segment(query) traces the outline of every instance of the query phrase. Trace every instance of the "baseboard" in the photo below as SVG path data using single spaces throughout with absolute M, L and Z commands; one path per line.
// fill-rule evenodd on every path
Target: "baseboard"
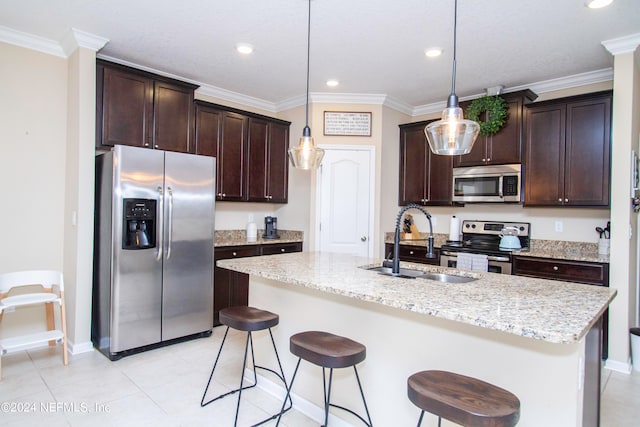
M 320 424 L 324 423 L 324 409 L 301 397 L 293 392 L 291 395 L 294 409 Z M 280 382 L 275 382 L 259 374 L 257 376 L 257 387 L 278 399 L 278 400 L 283 401 L 286 395 L 286 390 Z M 335 415 L 330 412 L 328 424 L 334 427 L 354 427 L 353 425 Z M 249 369 L 245 369 L 245 380 L 252 383 L 254 375 L 253 371 Z
M 614 361 L 616 360 L 607 359 L 605 362 L 604 368 L 609 370 L 627 374 L 631 374 L 632 368 L 631 361 L 624 362 Z
M 93 345 L 91 341 L 85 342 L 83 342 L 76 344 L 69 340 L 68 341 L 67 343 L 68 347 L 68 351 L 71 355 L 75 355 L 94 351 Z

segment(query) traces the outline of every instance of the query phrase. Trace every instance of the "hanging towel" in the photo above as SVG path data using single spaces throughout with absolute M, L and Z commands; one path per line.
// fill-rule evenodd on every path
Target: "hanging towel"
M 472 257 L 472 268 L 470 268 L 474 271 L 480 271 L 487 272 L 488 270 L 488 259 L 487 255 L 481 254 L 473 254 Z
M 472 270 L 473 264 L 473 255 L 468 253 L 458 252 L 457 254 L 457 258 L 456 267 L 460 269 L 471 270 Z

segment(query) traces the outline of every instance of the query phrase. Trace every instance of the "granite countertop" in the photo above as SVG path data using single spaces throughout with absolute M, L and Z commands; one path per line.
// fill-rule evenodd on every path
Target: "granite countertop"
M 257 240 L 254 242 L 247 242 L 246 234 L 246 230 L 215 230 L 214 247 L 232 246 L 251 245 L 275 244 L 290 243 L 303 242 L 304 232 L 302 231 L 284 230 L 278 230 L 279 239 L 266 239 L 262 237 L 264 233 L 264 229 L 257 229 Z
M 402 262 L 401 266 L 428 272 L 444 272 L 478 279 L 467 283 L 444 283 L 427 279 L 406 279 L 383 275 L 358 267 L 380 265 L 380 260 L 333 253 L 303 252 L 262 257 L 257 257 L 223 260 L 218 261 L 217 266 L 259 277 L 400 309 L 554 343 L 574 343 L 582 339 L 594 323 L 603 313 L 616 294 L 616 289 L 604 287 L 491 273 L 474 272 L 421 264 Z
M 603 263 L 609 263 L 609 255 L 602 255 L 598 253 L 598 243 L 596 243 L 547 240 L 533 239 L 532 238 L 529 251 L 513 251 L 513 255 L 554 259 Z M 428 246 L 427 233 L 421 233 L 420 239 L 408 240 L 401 240 L 400 245 Z M 438 248 L 447 242 L 448 234 L 434 233 L 434 246 Z M 385 243 L 393 243 L 393 233 L 386 232 L 385 237 Z

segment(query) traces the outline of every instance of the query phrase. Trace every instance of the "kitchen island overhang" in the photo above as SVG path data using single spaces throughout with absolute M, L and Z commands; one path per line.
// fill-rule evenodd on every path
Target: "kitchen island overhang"
M 341 254 L 303 253 L 219 261 L 218 266 L 250 275 L 250 305 L 280 313 L 281 323 L 274 331 L 278 347 L 287 350 L 289 335 L 305 330 L 324 330 L 352 338 L 367 346 L 367 360 L 359 368 L 376 425 L 414 425 L 418 411 L 406 398 L 406 378 L 414 372 L 427 369 L 442 369 L 477 377 L 514 392 L 522 402 L 521 426 L 555 425 L 564 426 L 596 425 L 597 403 L 599 380 L 599 319 L 615 295 L 612 289 L 538 279 L 463 271 L 408 263 L 402 266 L 426 270 L 476 276 L 477 280 L 462 284 L 444 283 L 423 279 L 403 279 L 380 275 L 359 267 L 375 264 L 375 260 Z M 321 400 L 318 390 L 321 379 L 317 367 L 306 366 L 301 386 L 296 382 L 296 395 L 321 407 Z M 346 384 L 335 388 L 336 399 L 356 405 L 349 378 L 351 374 L 338 377 Z M 284 357 L 285 371 L 290 376 L 296 360 L 289 353 Z

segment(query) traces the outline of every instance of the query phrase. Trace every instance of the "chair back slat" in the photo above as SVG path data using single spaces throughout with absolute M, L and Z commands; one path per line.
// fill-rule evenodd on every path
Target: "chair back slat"
M 0 293 L 7 293 L 12 288 L 21 286 L 40 285 L 45 289 L 51 289 L 52 286 L 57 285 L 61 291 L 64 291 L 63 276 L 60 271 L 48 270 L 33 270 L 31 271 L 23 271 L 0 274 Z

